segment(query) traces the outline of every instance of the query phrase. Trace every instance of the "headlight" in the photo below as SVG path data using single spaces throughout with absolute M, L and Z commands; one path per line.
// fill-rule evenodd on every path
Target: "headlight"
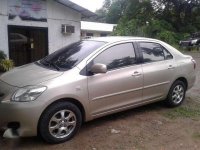
M 26 86 L 28 87 L 24 87 L 17 90 L 13 95 L 11 100 L 13 101 L 20 102 L 27 102 L 36 100 L 47 88 L 44 86 Z
M 195 43 L 199 40 L 196 39 L 191 41 L 192 44 L 197 44 Z

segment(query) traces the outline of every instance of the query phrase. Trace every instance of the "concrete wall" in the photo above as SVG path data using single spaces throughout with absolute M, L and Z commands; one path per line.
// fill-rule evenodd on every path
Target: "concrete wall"
M 48 38 L 49 44 L 48 42 L 49 53 L 51 53 L 60 48 L 73 42 L 80 40 L 80 33 L 81 23 L 80 25 L 81 18 L 81 14 L 76 11 L 56 2 L 53 0 L 47 0 L 47 22 L 27 21 L 23 21 L 18 18 L 14 20 L 8 20 L 8 11 L 7 0 L 0 0 L 0 50 L 3 50 L 7 55 L 9 54 L 8 41 L 8 30 L 7 26 L 10 25 L 24 26 L 43 27 L 47 27 L 48 29 Z M 75 26 L 75 33 L 74 33 L 70 35 L 63 35 L 61 32 L 61 24 L 67 24 Z

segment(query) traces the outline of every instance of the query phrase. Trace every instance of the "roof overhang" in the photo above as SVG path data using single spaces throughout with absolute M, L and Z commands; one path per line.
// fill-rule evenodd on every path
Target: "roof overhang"
M 96 16 L 98 15 L 94 13 L 85 8 L 82 7 L 77 4 L 74 3 L 68 0 L 54 0 L 57 2 L 61 4 L 74 10 L 82 14 L 82 18 L 86 18 L 87 16 L 87 18 Z
M 113 24 L 103 23 L 95 22 L 81 21 L 81 30 L 84 31 L 91 31 L 104 32 L 109 33 L 113 32 L 115 26 L 117 26 L 117 24 Z

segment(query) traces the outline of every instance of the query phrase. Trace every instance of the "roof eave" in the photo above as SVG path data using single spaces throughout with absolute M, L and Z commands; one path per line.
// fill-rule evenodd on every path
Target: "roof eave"
M 82 18 L 88 18 L 97 16 L 98 15 L 94 13 L 85 8 L 82 7 L 77 4 L 74 3 L 68 0 L 54 0 L 57 2 L 63 5 L 76 11 L 82 14 Z

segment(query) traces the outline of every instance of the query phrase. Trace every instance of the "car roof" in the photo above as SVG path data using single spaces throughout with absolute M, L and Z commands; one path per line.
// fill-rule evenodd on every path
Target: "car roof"
M 139 37 L 123 36 L 108 36 L 106 37 L 93 37 L 89 39 L 85 39 L 89 41 L 93 41 L 106 42 L 107 44 L 118 43 L 116 42 L 136 41 L 142 41 L 151 42 L 155 42 L 160 44 L 166 48 L 171 52 L 172 52 L 171 49 L 175 49 L 173 50 L 173 54 L 180 55 L 178 56 L 183 55 L 181 52 L 174 48 L 170 45 L 162 41 L 155 39 L 151 38 Z
M 158 40 L 149 38 L 142 37 L 138 37 L 124 36 L 109 36 L 105 37 L 93 37 L 89 39 L 87 39 L 85 40 L 98 41 L 110 43 L 118 42 L 122 41 L 135 40 L 148 40 L 153 41 L 151 40 L 155 41 L 159 41 Z

